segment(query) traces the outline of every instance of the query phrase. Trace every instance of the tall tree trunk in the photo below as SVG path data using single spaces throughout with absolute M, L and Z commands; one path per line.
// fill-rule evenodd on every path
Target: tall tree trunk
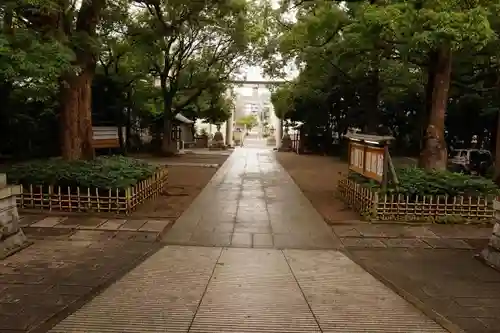
M 436 50 L 431 50 L 433 51 L 429 51 L 427 58 L 428 65 L 427 66 L 427 81 L 425 85 L 425 89 L 424 102 L 423 109 L 420 118 L 420 135 L 419 139 L 420 143 L 420 152 L 424 151 L 427 128 L 431 114 L 432 106 L 432 95 L 434 91 L 434 82 L 436 79 L 436 70 L 438 54 Z M 418 162 L 418 166 L 423 168 L 425 164 L 425 160 L 421 153 Z
M 92 122 L 91 88 L 96 66 L 96 55 L 93 50 L 93 46 L 89 41 L 96 36 L 96 29 L 99 22 L 101 13 L 106 5 L 106 0 L 87 0 L 82 3 L 77 15 L 75 27 L 73 31 L 64 26 L 60 19 L 55 25 L 61 34 L 60 38 L 72 41 L 76 57 L 74 65 L 82 71 L 78 74 L 69 73 L 63 76 L 60 94 L 61 110 L 61 119 L 62 157 L 67 160 L 86 159 L 93 159 L 95 155 L 92 143 L 93 139 Z M 58 12 L 61 17 L 66 13 Z
M 369 104 L 367 105 L 365 117 L 366 120 L 364 128 L 364 132 L 370 134 L 379 134 L 380 118 L 379 102 L 380 82 L 379 68 L 378 66 L 371 72 L 370 77 L 368 91 L 369 97 L 367 100 Z
M 172 94 L 167 90 L 165 81 L 161 80 L 161 83 L 163 92 L 164 110 L 163 131 L 163 135 L 161 145 L 161 151 L 162 155 L 169 156 L 174 155 L 177 151 L 177 147 L 175 143 L 172 139 L 172 131 L 173 127 L 172 120 Z
M 131 121 L 132 97 L 132 90 L 127 91 L 127 106 L 126 117 L 125 144 L 125 151 L 126 153 L 130 152 L 131 148 L 131 125 L 132 127 Z
M 500 111 L 497 115 L 496 139 L 495 146 L 495 173 L 494 178 L 496 183 L 498 184 L 500 180 Z
M 429 123 L 433 100 L 433 95 L 436 73 L 437 66 L 438 54 L 436 50 L 431 50 L 428 54 L 427 79 L 425 90 L 423 109 L 420 118 L 420 135 L 419 139 L 420 143 L 420 152 L 424 151 L 426 140 L 426 133 L 427 127 Z M 423 168 L 425 164 L 425 159 L 423 158 L 424 154 L 421 154 L 418 163 L 419 167 Z
M 447 166 L 447 151 L 446 142 L 444 137 L 446 109 L 448 101 L 450 82 L 452 59 L 452 52 L 450 47 L 443 46 L 438 49 L 435 72 L 435 77 L 432 98 L 432 105 L 427 128 L 425 146 L 422 152 L 423 168 L 427 170 L 445 170 Z
M 61 84 L 60 91 L 61 112 L 60 116 L 62 147 L 61 156 L 67 160 L 94 159 L 94 150 L 92 144 L 93 135 L 92 131 L 91 110 L 91 87 L 93 75 L 91 69 L 86 69 L 79 75 L 68 75 Z
M 79 113 L 80 115 L 80 130 L 82 149 L 82 155 L 83 159 L 90 160 L 95 158 L 95 151 L 93 147 L 93 140 L 92 117 L 92 94 L 91 90 L 94 73 L 94 69 L 85 70 L 81 76 L 83 77 L 82 96 Z
M 125 154 L 126 152 L 124 133 L 122 124 L 120 122 L 117 127 L 119 142 L 120 150 L 122 154 Z

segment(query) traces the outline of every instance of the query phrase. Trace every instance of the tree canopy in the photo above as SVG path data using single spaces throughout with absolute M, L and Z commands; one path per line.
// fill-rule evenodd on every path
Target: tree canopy
M 498 17 L 499 1 L 416 0 L 412 1 L 384 0 L 358 1 L 337 1 L 316 0 L 312 1 L 283 1 L 281 7 L 272 11 L 272 24 L 275 34 L 272 49 L 267 50 L 266 71 L 272 75 L 281 75 L 285 61 L 294 61 L 299 71 L 298 78 L 274 92 L 272 98 L 278 117 L 303 122 L 311 132 L 319 132 L 332 139 L 347 132 L 349 127 L 357 127 L 368 133 L 391 134 L 397 138 L 396 145 L 406 152 L 421 153 L 420 164 L 429 169 L 442 169 L 446 167 L 447 150 L 449 146 L 470 145 L 472 136 L 477 135 L 484 146 L 490 147 L 494 133 L 499 104 L 497 96 L 498 86 Z M 467 124 L 460 122 L 464 117 L 471 120 Z
M 256 116 L 252 114 L 241 117 L 235 121 L 238 125 L 245 126 L 246 130 L 250 130 L 258 125 L 258 120 Z
M 172 153 L 171 131 L 176 114 L 180 112 L 190 118 L 219 124 L 228 119 L 234 107 L 228 82 L 244 65 L 259 64 L 272 77 L 284 77 L 291 62 L 298 69 L 298 77 L 272 92 L 272 100 L 277 117 L 301 123 L 310 136 L 321 135 L 324 149 L 334 149 L 336 140 L 350 128 L 359 128 L 368 133 L 391 134 L 397 138 L 393 150 L 420 155 L 420 164 L 427 169 L 443 169 L 446 165 L 447 151 L 453 147 L 470 146 L 473 136 L 477 138 L 475 145 L 490 149 L 500 148 L 499 121 L 499 64 L 500 0 L 372 0 L 368 1 L 292 0 L 271 1 L 267 0 L 209 0 L 195 1 L 173 0 L 5 0 L 0 3 L 0 96 L 2 104 L 0 111 L 0 154 L 13 155 L 60 154 L 66 159 L 93 159 L 92 124 L 112 124 L 133 132 L 149 129 L 163 154 Z
M 256 61 L 265 32 L 259 13 L 261 2 L 241 0 L 166 1 L 134 0 L 5 0 L 0 5 L 0 20 L 2 27 L 0 34 L 0 95 L 3 105 L 0 115 L 2 141 L 1 154 L 14 154 L 21 151 L 31 154 L 40 151 L 38 145 L 46 145 L 45 153 L 60 154 L 67 159 L 93 158 L 92 137 L 92 124 L 112 124 L 118 126 L 149 126 L 155 137 L 163 138 L 161 148 L 167 154 L 173 147 L 170 142 L 173 119 L 181 111 L 191 118 L 220 123 L 228 119 L 234 105 L 228 96 L 229 86 L 227 81 L 237 73 L 242 66 Z M 32 136 L 24 142 L 12 135 L 27 126 L 34 129 Z M 46 120 L 46 125 L 36 127 Z

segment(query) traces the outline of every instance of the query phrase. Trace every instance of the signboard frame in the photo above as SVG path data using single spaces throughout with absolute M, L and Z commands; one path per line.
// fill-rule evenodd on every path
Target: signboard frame
M 388 148 L 389 144 L 393 137 L 378 136 L 350 133 L 345 136 L 349 139 L 348 156 L 348 162 L 349 170 L 381 183 L 383 188 L 386 188 L 388 181 L 388 174 L 390 170 L 394 181 L 398 183 L 397 177 L 393 168 Z

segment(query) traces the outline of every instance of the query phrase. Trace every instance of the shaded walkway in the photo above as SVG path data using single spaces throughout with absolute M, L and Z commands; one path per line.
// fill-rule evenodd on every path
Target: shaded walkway
M 312 249 L 329 248 L 338 248 L 340 243 L 332 234 L 322 218 L 300 191 L 291 178 L 277 162 L 273 152 L 268 149 L 244 149 L 237 149 L 230 158 L 184 214 L 179 218 L 173 228 L 166 236 L 165 241 L 170 244 L 210 246 L 263 247 Z
M 272 152 L 256 149 L 237 149 L 165 238 L 167 242 L 182 244 L 166 246 L 88 304 L 55 327 L 52 332 L 96 333 L 115 332 L 233 332 L 237 333 L 256 332 L 379 332 L 436 333 L 445 331 L 383 285 L 340 252 L 333 250 L 306 250 L 298 248 L 336 248 L 338 244 L 326 225 L 274 158 Z

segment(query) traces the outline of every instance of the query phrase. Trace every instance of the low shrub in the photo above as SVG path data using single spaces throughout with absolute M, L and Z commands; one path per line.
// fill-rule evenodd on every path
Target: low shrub
M 26 162 L 12 165 L 4 170 L 10 183 L 26 185 L 33 185 L 90 188 L 109 189 L 123 189 L 134 185 L 138 182 L 151 176 L 157 171 L 158 167 L 141 160 L 119 156 L 102 156 L 90 161 L 66 161 L 59 158 Z
M 419 168 L 413 167 L 404 167 L 396 170 L 399 181 L 399 187 L 392 184 L 388 185 L 386 192 L 392 194 L 402 194 L 411 196 L 436 195 L 461 196 L 495 196 L 500 193 L 497 185 L 490 179 L 478 176 L 474 176 L 447 171 L 435 171 L 429 172 Z M 348 177 L 365 186 L 381 191 L 381 186 L 378 182 L 368 179 L 358 174 L 352 173 Z

